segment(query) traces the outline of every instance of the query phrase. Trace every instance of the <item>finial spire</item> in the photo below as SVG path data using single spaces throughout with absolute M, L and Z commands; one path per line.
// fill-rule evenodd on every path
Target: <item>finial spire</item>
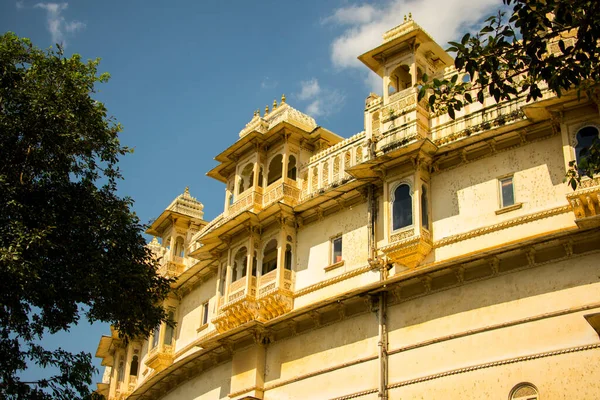
M 409 12 L 408 17 L 409 20 L 412 20 L 412 14 L 413 13 Z
M 281 102 L 282 104 L 286 102 L 286 98 L 285 94 L 282 94 L 281 98 Z
M 404 16 L 404 22 L 408 21 L 407 20 L 407 16 L 405 14 Z
M 269 112 L 269 107 L 268 104 L 265 108 L 265 117 Z
M 274 99 L 273 104 L 273 109 L 274 111 L 277 107 L 277 103 L 276 99 Z
M 190 195 L 189 188 L 190 187 L 186 186 L 184 192 L 184 194 L 189 195 Z

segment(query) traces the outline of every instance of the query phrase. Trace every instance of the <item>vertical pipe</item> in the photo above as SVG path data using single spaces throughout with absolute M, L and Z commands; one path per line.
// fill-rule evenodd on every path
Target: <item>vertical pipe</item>
M 387 350 L 388 346 L 387 339 L 387 315 L 386 292 L 382 292 L 379 294 L 378 309 L 379 340 L 378 342 L 379 352 L 378 356 L 379 364 L 379 374 L 380 380 L 378 397 L 383 400 L 387 400 L 388 370 L 388 361 Z
M 375 260 L 375 252 L 374 227 L 375 223 L 374 214 L 374 194 L 373 185 L 369 184 L 367 191 L 368 213 L 368 242 L 369 252 L 368 257 L 369 261 Z

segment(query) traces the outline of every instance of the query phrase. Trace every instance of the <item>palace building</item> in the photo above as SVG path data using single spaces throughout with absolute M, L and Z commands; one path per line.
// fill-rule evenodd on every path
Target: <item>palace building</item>
M 454 73 L 453 60 L 412 18 L 384 34 L 382 44 L 358 58 L 382 78 L 383 97 L 370 93 L 364 107 L 364 130 L 349 138 L 340 137 L 282 100 L 263 113 L 257 111 L 232 144 L 215 157 L 218 164 L 207 173 L 226 187 L 223 212 L 211 221 L 203 220 L 203 205 L 186 190 L 161 213 L 146 232 L 156 237 L 149 245 L 160 261 L 159 274 L 177 278 L 164 306 L 176 326 L 160 325 L 148 338 L 124 343 L 116 330 L 101 338 L 96 354 L 107 369 L 97 390 L 110 400 L 131 399 L 197 400 L 238 399 L 596 399 L 600 397 L 600 178 L 584 178 L 574 192 L 563 180 L 570 163 L 600 132 L 599 100 L 568 94 L 558 98 L 548 91 L 540 101 L 527 103 L 524 97 L 498 103 L 491 98 L 465 107 L 452 119 L 444 113 L 433 114 L 417 96 L 421 76 L 445 77 Z

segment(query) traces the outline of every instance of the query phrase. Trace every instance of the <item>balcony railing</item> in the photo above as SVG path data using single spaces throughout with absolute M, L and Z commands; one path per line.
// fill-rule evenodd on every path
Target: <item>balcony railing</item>
M 236 215 L 243 211 L 245 211 L 254 207 L 260 209 L 262 206 L 262 195 L 259 191 L 247 190 L 248 194 L 242 193 L 243 196 L 232 205 L 228 210 L 227 215 L 230 216 Z
M 287 178 L 282 182 L 278 182 L 274 183 L 267 188 L 263 197 L 263 207 L 266 207 L 271 204 L 278 201 L 282 201 L 286 204 L 293 206 L 297 204 L 300 198 L 300 190 L 298 189 L 296 181 Z

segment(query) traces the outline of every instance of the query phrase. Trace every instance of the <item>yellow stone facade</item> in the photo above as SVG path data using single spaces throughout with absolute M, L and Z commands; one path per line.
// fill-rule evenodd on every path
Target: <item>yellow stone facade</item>
M 600 230 L 600 179 L 584 179 L 575 192 L 562 181 L 570 161 L 576 159 L 583 133 L 600 127 L 599 103 L 567 94 L 559 99 L 547 92 L 541 101 L 526 103 L 524 97 L 497 104 L 491 99 L 467 106 L 453 121 L 445 114 L 433 114 L 416 96 L 421 75 L 442 76 L 453 73 L 453 60 L 411 19 L 384 34 L 382 44 L 358 58 L 382 78 L 383 97 L 371 93 L 365 101 L 365 130 L 345 139 L 316 124 L 315 120 L 282 101 L 263 114 L 257 111 L 233 144 L 215 158 L 219 164 L 207 174 L 226 185 L 224 212 L 211 221 L 203 220 L 203 205 L 186 191 L 172 202 L 147 231 L 156 237 L 149 245 L 160 260 L 160 274 L 177 278 L 165 307 L 178 324 L 158 327 L 148 339 L 124 343 L 115 332 L 101 338 L 97 352 L 107 370 L 97 389 L 109 399 L 428 399 L 597 399 L 600 395 Z

